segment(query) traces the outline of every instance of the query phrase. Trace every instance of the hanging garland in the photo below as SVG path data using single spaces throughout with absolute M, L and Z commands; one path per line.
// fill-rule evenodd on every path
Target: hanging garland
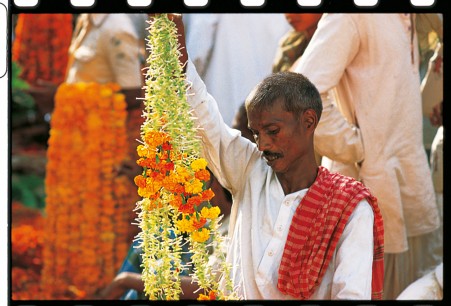
M 137 146 L 137 152 L 140 158 L 137 162 L 143 169 L 142 174 L 136 176 L 135 180 L 141 200 L 137 202 L 138 220 L 141 231 L 138 236 L 143 252 L 143 278 L 146 295 L 152 300 L 178 300 L 181 293 L 179 274 L 189 269 L 191 263 L 193 269 L 192 278 L 202 290 L 199 295 L 199 299 L 223 300 L 236 298 L 233 294 L 229 295 L 220 290 L 218 281 L 220 277 L 224 278 L 227 292 L 233 292 L 229 274 L 230 268 L 225 261 L 225 256 L 222 250 L 223 238 L 218 231 L 220 217 L 220 209 L 209 202 L 215 194 L 206 186 L 210 178 L 206 160 L 200 157 L 200 142 L 186 98 L 186 84 L 180 63 L 176 27 L 166 14 L 156 15 L 150 22 L 148 44 L 150 54 L 147 60 L 147 65 L 144 105 L 144 122 L 141 127 L 141 144 Z M 183 263 L 181 259 L 183 235 L 187 236 L 191 258 L 190 263 Z M 221 261 L 219 268 L 208 265 L 209 247 L 213 247 Z
M 119 86 L 115 84 L 80 83 L 72 84 L 63 83 L 58 88 L 55 98 L 55 107 L 51 122 L 45 181 L 46 197 L 46 217 L 43 254 L 42 291 L 46 294 L 45 299 L 67 299 L 68 292 L 76 290 L 86 292 L 86 298 L 92 297 L 97 290 L 106 286 L 114 277 L 127 252 L 129 244 L 132 229 L 130 225 L 130 199 L 134 193 L 133 183 L 124 176 L 119 176 L 114 172 L 127 155 L 126 122 L 126 104 L 124 95 L 119 93 Z
M 40 79 L 51 82 L 57 85 L 64 81 L 68 56 L 68 50 L 70 43 L 73 29 L 72 20 L 72 14 L 19 14 L 15 30 L 15 35 L 12 47 L 12 60 L 17 62 L 23 69 L 21 77 L 31 84 L 36 84 L 37 79 Z

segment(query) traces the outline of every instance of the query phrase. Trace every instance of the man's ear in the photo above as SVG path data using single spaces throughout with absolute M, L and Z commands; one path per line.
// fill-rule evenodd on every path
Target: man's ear
M 315 130 L 318 123 L 318 118 L 316 112 L 312 109 L 308 109 L 304 111 L 302 115 L 302 120 L 304 128 L 313 132 Z

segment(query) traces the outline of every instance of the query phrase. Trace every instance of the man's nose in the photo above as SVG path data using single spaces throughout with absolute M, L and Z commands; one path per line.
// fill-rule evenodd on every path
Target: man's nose
M 271 146 L 271 142 L 269 138 L 263 135 L 259 135 L 257 142 L 258 149 L 261 151 L 270 151 Z

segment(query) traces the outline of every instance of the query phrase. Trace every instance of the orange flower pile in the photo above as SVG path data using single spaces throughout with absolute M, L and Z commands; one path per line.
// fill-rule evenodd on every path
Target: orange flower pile
M 17 62 L 23 69 L 21 77 L 31 84 L 36 84 L 36 80 L 40 79 L 51 82 L 57 85 L 64 81 L 68 57 L 68 50 L 70 43 L 73 29 L 72 20 L 72 14 L 19 14 L 15 31 L 15 36 L 12 47 L 12 60 Z
M 130 224 L 132 212 L 133 196 L 136 192 L 132 182 L 124 176 L 119 176 L 117 170 L 127 156 L 126 104 L 124 95 L 118 92 L 120 87 L 115 84 L 80 83 L 72 84 L 63 83 L 58 88 L 55 98 L 55 108 L 52 116 L 48 150 L 47 155 L 48 159 L 45 185 L 46 191 L 46 212 L 45 241 L 43 255 L 42 287 L 47 299 L 68 299 L 67 291 L 85 292 L 88 299 L 98 290 L 104 287 L 112 280 L 126 255 L 134 229 Z

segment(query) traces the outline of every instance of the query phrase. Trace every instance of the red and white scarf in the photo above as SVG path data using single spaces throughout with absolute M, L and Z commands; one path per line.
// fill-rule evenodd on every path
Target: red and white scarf
M 384 271 L 384 233 L 382 217 L 376 199 L 362 183 L 337 173 L 331 173 L 325 168 L 320 166 L 316 180 L 309 189 L 294 214 L 289 231 L 279 269 L 278 288 L 282 293 L 301 299 L 309 299 L 321 281 L 330 262 L 348 219 L 356 206 L 362 199 L 366 199 L 373 209 L 374 217 L 373 233 L 374 237 L 374 247 L 372 277 L 372 300 L 382 300 Z

